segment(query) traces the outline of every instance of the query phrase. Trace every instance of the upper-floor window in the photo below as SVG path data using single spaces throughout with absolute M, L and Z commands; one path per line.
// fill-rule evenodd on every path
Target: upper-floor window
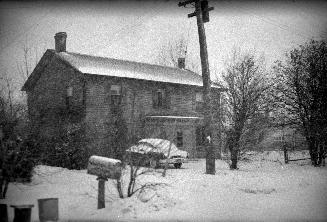
M 69 109 L 70 109 L 72 100 L 73 92 L 73 88 L 74 87 L 71 86 L 67 87 L 66 92 L 66 108 Z
M 71 86 L 70 85 L 67 89 L 67 95 L 68 97 L 72 97 L 73 93 L 73 87 Z
M 196 111 L 202 111 L 203 109 L 204 103 L 203 96 L 202 92 L 196 92 L 195 98 L 196 104 Z
M 110 101 L 112 102 L 110 102 L 112 106 L 116 106 L 115 107 L 120 105 L 121 101 L 121 86 L 119 85 L 111 85 L 110 90 L 110 96 L 111 100 Z
M 169 100 L 168 92 L 167 90 L 159 89 L 153 91 L 153 108 L 169 108 L 170 98 Z
M 177 144 L 176 142 L 177 146 L 178 147 L 183 147 L 183 132 L 180 130 L 178 130 L 177 132 L 177 136 L 176 140 L 177 138 Z
M 85 105 L 86 103 L 86 83 L 84 80 L 83 84 L 82 99 L 82 105 Z

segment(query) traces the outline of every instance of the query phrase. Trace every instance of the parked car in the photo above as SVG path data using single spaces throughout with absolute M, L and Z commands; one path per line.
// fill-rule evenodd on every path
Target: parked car
M 134 162 L 134 164 L 146 164 L 154 168 L 158 167 L 165 164 L 168 158 L 168 164 L 174 165 L 175 168 L 181 168 L 182 164 L 185 162 L 188 157 L 188 152 L 180 150 L 175 146 L 175 144 L 170 141 L 162 139 L 150 138 L 148 139 L 144 139 L 140 140 L 137 144 L 129 148 L 127 151 L 131 156 L 131 158 Z

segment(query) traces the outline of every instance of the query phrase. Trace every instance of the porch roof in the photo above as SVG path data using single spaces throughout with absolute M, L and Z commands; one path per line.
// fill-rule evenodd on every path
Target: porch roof
M 185 116 L 167 115 L 148 115 L 150 116 L 146 116 L 146 122 L 151 123 L 151 122 L 157 124 L 160 122 L 161 123 L 165 123 L 163 122 L 170 123 L 177 123 L 175 122 L 182 123 L 186 123 L 190 124 L 199 123 L 203 121 L 203 117 L 195 116 Z
M 146 118 L 152 118 L 165 119 L 163 118 L 170 119 L 203 119 L 203 117 L 193 116 L 173 116 L 167 115 L 165 116 L 146 116 Z

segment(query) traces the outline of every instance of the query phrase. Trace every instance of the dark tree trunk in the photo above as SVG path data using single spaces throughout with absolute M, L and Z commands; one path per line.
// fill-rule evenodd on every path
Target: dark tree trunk
M 313 166 L 317 166 L 317 161 L 318 163 L 317 159 L 318 155 L 317 154 L 317 150 L 314 138 L 310 137 L 308 138 L 307 138 L 309 149 L 310 156 L 311 160 Z
M 239 146 L 239 142 L 241 135 L 240 131 L 233 131 L 232 133 L 231 131 L 228 140 L 228 145 L 231 155 L 231 162 L 230 169 L 235 170 L 233 169 L 238 169 L 237 165 L 238 159 Z
M 2 191 L 3 189 L 3 183 L 4 181 L 2 177 L 1 172 L 0 173 L 0 199 L 4 199 L 4 196 Z
M 286 165 L 289 161 L 287 149 L 288 148 L 284 145 L 286 144 L 283 144 L 284 158 L 285 163 Z
M 124 198 L 123 191 L 122 192 L 121 178 L 120 178 L 118 179 L 117 180 L 117 187 L 118 193 L 120 198 Z
M 230 169 L 234 170 L 235 169 L 239 169 L 237 168 L 238 156 L 238 150 L 235 146 L 231 151 L 231 163 L 232 161 L 230 168 Z
M 317 165 L 320 166 L 323 164 L 324 156 L 324 149 L 322 144 L 319 144 L 317 148 L 318 157 L 317 160 Z
M 326 150 L 326 142 L 324 141 L 322 148 L 323 148 L 322 161 L 322 166 L 325 166 Z

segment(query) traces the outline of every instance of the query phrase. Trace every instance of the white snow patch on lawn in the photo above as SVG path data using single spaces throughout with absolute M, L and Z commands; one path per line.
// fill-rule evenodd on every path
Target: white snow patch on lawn
M 32 213 L 32 220 L 38 220 L 38 214 L 37 199 L 54 197 L 59 198 L 59 215 L 60 221 L 77 220 L 120 220 L 127 221 L 136 220 L 140 221 L 149 220 L 190 220 L 194 221 L 227 220 L 247 221 L 252 220 L 270 221 L 283 220 L 327 220 L 327 212 L 325 208 L 327 201 L 327 167 L 316 168 L 309 165 L 309 161 L 295 162 L 285 165 L 281 154 L 275 153 L 261 153 L 250 156 L 250 161 L 239 162 L 239 170 L 231 171 L 227 163 L 221 160 L 216 160 L 216 175 L 205 175 L 205 160 L 201 159 L 183 164 L 182 169 L 169 169 L 164 179 L 159 172 L 148 175 L 142 175 L 140 183 L 153 182 L 166 184 L 140 194 L 136 194 L 130 198 L 120 199 L 115 188 L 115 183 L 111 181 L 106 182 L 106 208 L 97 211 L 97 181 L 95 176 L 88 175 L 85 170 L 70 170 L 56 167 L 42 166 L 36 167 L 33 181 L 29 184 L 10 184 L 7 199 L 0 201 L 8 205 L 9 221 L 13 220 L 13 210 L 9 205 L 14 204 L 35 204 Z

